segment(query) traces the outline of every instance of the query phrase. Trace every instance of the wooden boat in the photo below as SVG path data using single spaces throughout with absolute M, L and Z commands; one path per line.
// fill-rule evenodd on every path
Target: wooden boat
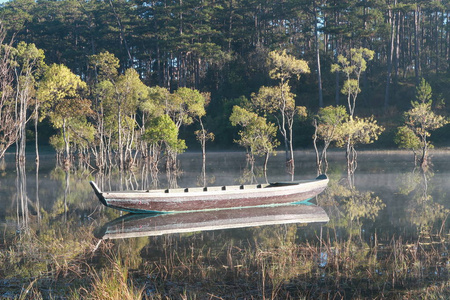
M 315 205 L 294 204 L 290 205 L 277 205 L 270 207 L 257 207 L 234 209 L 206 211 L 200 211 L 187 213 L 171 214 L 129 214 L 107 223 L 96 232 L 96 237 L 102 239 L 111 239 L 156 236 L 168 234 L 240 228 L 259 226 L 285 224 L 310 223 L 325 223 L 329 221 L 328 214 L 320 207 Z
M 90 183 L 99 199 L 105 206 L 133 213 L 184 212 L 190 211 L 224 209 L 259 206 L 297 202 L 311 198 L 323 191 L 326 187 L 328 183 L 328 179 L 326 175 L 321 175 L 314 180 L 308 180 L 288 182 L 281 182 L 268 184 L 204 187 L 198 187 L 182 189 L 149 190 L 139 191 L 116 191 L 102 192 L 92 180 Z

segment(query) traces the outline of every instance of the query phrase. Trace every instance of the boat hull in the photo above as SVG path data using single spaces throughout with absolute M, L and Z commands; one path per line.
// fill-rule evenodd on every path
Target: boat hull
M 326 187 L 328 183 L 328 178 L 319 179 L 295 183 L 273 184 L 263 187 L 264 186 L 250 188 L 245 186 L 237 187 L 218 187 L 202 190 L 181 192 L 168 190 L 157 192 L 152 191 L 108 192 L 101 192 L 92 181 L 91 184 L 101 202 L 108 207 L 135 213 L 172 212 L 180 212 L 237 208 L 272 205 L 277 204 L 284 204 L 303 201 L 313 197 L 322 192 Z

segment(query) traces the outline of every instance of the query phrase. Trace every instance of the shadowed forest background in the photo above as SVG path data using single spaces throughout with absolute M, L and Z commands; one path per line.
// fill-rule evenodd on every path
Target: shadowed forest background
M 71 144 L 78 138 L 92 144 L 90 126 L 100 114 L 107 124 L 107 108 L 103 111 L 99 104 L 111 91 L 99 85 L 105 78 L 114 85 L 116 102 L 130 103 L 138 98 L 144 85 L 148 88 L 164 87 L 170 93 L 175 93 L 182 88 L 188 88 L 205 95 L 205 111 L 190 116 L 193 120 L 171 117 L 189 149 L 200 149 L 194 133 L 201 126 L 216 137 L 209 147 L 219 149 L 235 147 L 234 140 L 238 138 L 239 128 L 232 126 L 229 119 L 234 105 L 241 105 L 263 86 L 274 86 L 278 83 L 270 74 L 267 58 L 271 51 L 284 50 L 293 57 L 307 62 L 310 72 L 290 78 L 289 84 L 297 105 L 307 107 L 306 117 L 295 119 L 293 141 L 295 147 L 311 147 L 314 130 L 312 119 L 320 107 L 346 105 L 347 97 L 341 90 L 346 79 L 342 72 L 331 72 L 332 64 L 337 63 L 339 55 L 350 56 L 350 49 L 365 48 L 374 51 L 374 55 L 359 79 L 360 92 L 354 114 L 363 117 L 373 116 L 385 129 L 376 142 L 376 147 L 395 147 L 394 138 L 396 128 L 402 124 L 404 112 L 411 108 L 411 101 L 415 100 L 416 88 L 423 77 L 430 85 L 433 92 L 432 108 L 445 115 L 447 111 L 450 49 L 449 18 L 450 3 L 446 1 L 417 1 L 396 0 L 362 1 L 289 0 L 283 1 L 189 0 L 167 1 L 47 1 L 13 0 L 1 5 L 0 16 L 3 29 L 3 44 L 14 46 L 18 52 L 11 54 L 15 61 L 8 84 L 15 92 L 11 94 L 16 115 L 21 102 L 26 127 L 22 133 L 28 142 L 33 142 L 34 132 L 39 132 L 39 143 L 51 143 L 56 148 L 64 149 L 64 141 L 72 134 Z M 46 105 L 39 102 L 54 96 L 38 94 L 43 88 L 46 77 L 48 86 L 58 84 L 48 79 L 48 70 L 53 64 L 67 67 L 78 78 L 76 94 L 64 96 L 65 108 L 58 111 L 56 104 Z M 138 106 L 136 110 L 123 113 L 142 125 L 146 114 L 155 113 Z M 448 134 L 444 128 L 433 133 L 432 141 L 439 146 L 446 146 Z M 121 80 L 125 81 L 122 86 L 134 86 L 134 91 L 117 91 Z M 69 117 L 86 113 L 86 121 L 70 121 Z M 76 105 L 69 108 L 67 99 L 79 97 Z M 117 149 L 121 149 L 121 143 L 130 143 L 116 136 Z M 84 152 L 87 146 L 70 146 L 80 152 Z M 36 130 L 33 129 L 33 118 L 37 119 Z M 60 71 L 55 71 L 54 76 L 61 78 Z M 120 105 L 109 109 L 116 112 Z M 34 86 L 24 92 L 23 87 Z M 180 151 L 185 145 L 176 145 Z

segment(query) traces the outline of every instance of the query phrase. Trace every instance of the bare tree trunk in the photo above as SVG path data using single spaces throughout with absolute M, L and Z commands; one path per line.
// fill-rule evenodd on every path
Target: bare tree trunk
M 114 6 L 112 0 L 109 0 L 109 3 L 112 9 L 118 25 L 120 33 L 120 37 L 123 43 L 124 43 L 125 49 L 126 50 L 129 61 L 129 67 L 131 67 L 133 62 L 131 54 L 125 35 L 125 31 L 121 21 L 120 17 L 116 11 Z
M 395 15 L 390 8 L 389 13 L 389 18 L 391 25 L 391 29 L 390 44 L 387 64 L 387 72 L 386 85 L 385 94 L 384 109 L 386 112 L 389 105 L 391 76 L 392 70 L 392 64 L 394 51 L 394 47 L 395 29 L 396 29 L 395 22 Z M 396 1 L 395 0 L 394 5 L 395 6 L 396 5 Z
M 420 47 L 419 42 L 420 22 L 420 15 L 419 17 L 420 12 L 420 8 L 417 4 L 414 14 L 414 33 L 415 53 L 414 63 L 415 65 L 415 75 L 416 85 L 418 86 L 420 82 Z
M 39 112 L 39 108 L 36 99 L 36 105 L 34 113 L 35 114 L 34 118 L 34 122 L 35 140 L 35 156 L 36 166 L 38 169 L 39 165 L 39 160 L 40 160 L 39 156 L 39 152 L 38 133 L 38 128 Z
M 9 45 L 11 47 L 1 47 L 2 50 L 0 58 L 0 135 L 0 159 L 2 159 L 7 149 L 16 142 L 17 136 L 17 124 L 14 117 L 15 109 L 12 84 L 13 84 L 14 76 L 10 59 L 12 44 L 12 40 Z M 6 36 L 6 32 L 1 23 L 0 26 L 0 46 L 4 45 L 4 41 Z
M 63 122 L 63 137 L 65 145 L 64 161 L 64 165 L 66 168 L 70 166 L 70 149 L 69 140 L 67 135 L 66 124 L 66 120 L 64 117 Z
M 318 126 L 317 121 L 315 118 L 313 123 L 315 130 L 313 137 L 313 144 L 315 151 L 316 157 L 316 161 L 317 175 L 320 175 L 321 173 L 321 162 L 317 145 L 317 134 Z
M 120 107 L 119 106 L 118 113 L 118 142 L 119 160 L 119 169 L 122 170 L 124 169 L 124 155 L 123 150 L 122 131 L 122 116 Z
M 318 23 L 317 15 L 316 4 L 315 0 L 313 0 L 314 21 L 315 41 L 316 58 L 317 66 L 318 85 L 319 99 L 319 107 L 323 107 L 324 103 L 323 102 L 323 94 L 322 81 L 321 70 L 320 55 L 319 38 L 318 27 L 317 23 Z

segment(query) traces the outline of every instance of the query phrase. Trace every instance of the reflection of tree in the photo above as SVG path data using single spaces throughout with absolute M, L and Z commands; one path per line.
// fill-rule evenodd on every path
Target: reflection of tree
M 17 195 L 16 193 L 17 209 L 17 225 L 19 231 L 26 230 L 28 229 L 29 218 L 28 201 L 26 179 L 26 171 L 24 162 L 16 163 L 16 168 L 17 174 L 16 181 Z
M 349 219 L 350 223 L 356 222 L 359 229 L 360 235 L 362 226 L 361 219 L 369 219 L 373 221 L 377 217 L 380 210 L 386 206 L 383 202 L 379 197 L 375 196 L 373 192 L 362 192 L 352 189 L 349 197 L 343 199 L 343 207 L 348 219 Z
M 331 211 L 329 212 L 330 220 L 329 227 L 336 229 L 342 227 L 348 235 L 350 240 L 355 233 L 361 238 L 361 231 L 363 224 L 363 220 L 375 220 L 381 210 L 386 206 L 381 199 L 372 192 L 368 191 L 364 192 L 358 190 L 354 187 L 350 187 L 342 184 L 336 180 L 330 180 L 329 186 L 325 192 L 318 196 L 318 203 L 323 206 L 327 206 Z
M 410 173 L 405 174 L 401 179 L 401 183 L 399 186 L 399 192 L 404 195 L 408 196 L 408 207 L 407 209 L 409 213 L 410 222 L 415 225 L 418 231 L 419 235 L 430 235 L 434 224 L 439 220 L 443 220 L 445 223 L 446 217 L 450 214 L 450 210 L 445 208 L 444 206 L 434 201 L 431 194 L 433 186 L 429 184 L 434 175 L 434 173 L 428 168 L 427 170 L 419 169 Z
M 169 188 L 178 188 L 178 178 L 182 175 L 183 171 L 178 167 L 180 166 L 173 166 L 173 168 L 169 169 L 166 170 L 166 174 Z
M 58 166 L 50 172 L 50 179 L 55 181 L 51 196 L 50 194 L 45 196 L 55 197 L 52 209 L 44 213 L 53 217 L 60 215 L 62 215 L 69 218 L 71 214 L 76 211 L 85 210 L 98 204 L 95 201 L 85 201 L 92 198 L 92 191 L 86 188 L 86 175 L 83 170 L 66 171 L 62 166 Z
M 201 186 L 204 187 L 209 185 L 213 185 L 214 184 L 216 180 L 215 176 L 209 176 L 209 178 L 207 178 L 206 173 L 206 168 L 203 167 L 202 170 L 201 174 L 197 179 L 197 186 Z
M 254 158 L 247 156 L 246 165 L 242 172 L 242 174 L 239 179 L 239 183 L 242 184 L 254 184 L 258 182 L 257 177 L 264 176 L 267 183 L 267 177 L 266 173 L 263 168 L 259 167 L 256 167 L 255 164 Z

